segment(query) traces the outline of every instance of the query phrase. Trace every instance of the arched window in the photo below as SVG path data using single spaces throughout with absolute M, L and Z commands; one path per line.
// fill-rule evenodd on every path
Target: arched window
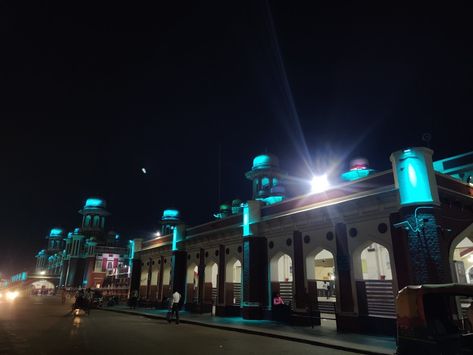
M 88 214 L 85 218 L 84 226 L 87 227 L 91 225 L 91 216 L 89 215 Z
M 100 217 L 98 216 L 94 216 L 93 221 L 93 227 L 99 227 L 100 221 Z
M 263 177 L 261 181 L 261 187 L 264 189 L 269 187 L 270 181 L 268 177 Z

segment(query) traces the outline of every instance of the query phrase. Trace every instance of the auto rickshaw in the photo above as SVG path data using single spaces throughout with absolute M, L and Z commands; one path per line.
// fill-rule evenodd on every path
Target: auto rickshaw
M 397 319 L 397 354 L 401 355 L 410 354 L 418 354 L 422 355 L 433 354 L 446 354 L 450 355 L 463 354 L 473 354 L 473 285 L 451 284 L 436 284 L 433 285 L 407 286 L 400 291 L 396 299 Z

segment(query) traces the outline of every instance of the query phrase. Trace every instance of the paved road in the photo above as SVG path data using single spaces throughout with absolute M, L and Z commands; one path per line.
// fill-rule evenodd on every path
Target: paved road
M 265 337 L 184 324 L 169 324 L 163 321 L 105 311 L 94 311 L 88 316 L 75 317 L 68 314 L 70 307 L 62 305 L 58 297 L 33 297 L 18 299 L 11 303 L 3 301 L 0 305 L 0 354 L 82 354 L 133 354 L 269 354 L 333 354 L 346 355 L 351 353 L 331 349 Z

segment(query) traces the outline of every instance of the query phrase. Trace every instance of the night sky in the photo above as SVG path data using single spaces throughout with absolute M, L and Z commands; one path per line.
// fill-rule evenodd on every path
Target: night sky
M 472 150 L 473 88 L 472 10 L 460 2 L 443 2 L 441 7 L 411 5 L 401 8 L 374 7 L 364 2 L 351 3 L 275 1 L 191 2 L 174 6 L 157 1 L 155 7 L 142 7 L 130 1 L 126 6 L 60 2 L 13 2 L 0 4 L 0 112 L 1 118 L 0 141 L 0 273 L 18 272 L 33 265 L 35 253 L 43 247 L 48 230 L 57 225 L 71 230 L 82 222 L 78 211 L 88 196 L 104 197 L 112 214 L 107 225 L 125 238 L 148 235 L 157 230 L 163 208 L 178 207 L 189 226 L 210 220 L 218 205 L 218 160 L 221 146 L 222 202 L 236 197 L 245 200 L 251 197 L 251 183 L 244 178 L 255 155 L 267 151 L 279 155 L 282 166 L 292 174 L 309 180 L 312 171 L 323 171 L 337 162 L 336 171 L 346 169 L 350 158 L 362 155 L 369 159 L 373 168 L 380 170 L 390 168 L 389 153 L 408 146 L 424 145 L 422 133 L 431 132 L 435 160 Z

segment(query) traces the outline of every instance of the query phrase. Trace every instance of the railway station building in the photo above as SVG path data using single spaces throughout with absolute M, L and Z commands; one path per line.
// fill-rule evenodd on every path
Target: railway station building
M 158 304 L 175 289 L 183 295 L 186 309 L 192 312 L 211 313 L 221 317 L 240 316 L 246 319 L 274 319 L 273 297 L 278 292 L 290 309 L 291 322 L 303 324 L 324 324 L 324 319 L 333 319 L 339 331 L 391 333 L 395 331 L 395 297 L 398 291 L 408 285 L 450 283 L 473 283 L 473 152 L 438 161 L 432 159 L 433 151 L 422 146 L 395 151 L 389 158 L 393 169 L 382 171 L 372 170 L 365 159 L 354 160 L 349 171 L 342 174 L 339 181 L 329 186 L 315 186 L 314 192 L 288 198 L 285 187 L 290 177 L 279 165 L 277 157 L 268 153 L 257 156 L 245 176 L 252 182 L 252 198 L 244 203 L 238 200 L 222 205 L 214 220 L 189 228 L 177 209 L 164 210 L 161 222 L 161 235 L 151 240 L 135 239 L 131 242 L 132 273 L 131 290 L 138 290 L 142 300 Z

